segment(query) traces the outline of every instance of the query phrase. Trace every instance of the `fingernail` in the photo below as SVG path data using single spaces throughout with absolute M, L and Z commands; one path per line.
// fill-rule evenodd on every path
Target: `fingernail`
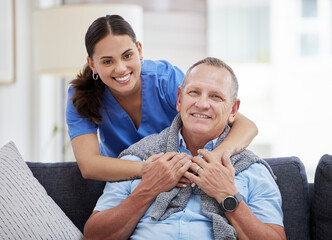
M 195 187 L 196 185 L 197 184 L 193 183 L 192 182 L 191 187 Z

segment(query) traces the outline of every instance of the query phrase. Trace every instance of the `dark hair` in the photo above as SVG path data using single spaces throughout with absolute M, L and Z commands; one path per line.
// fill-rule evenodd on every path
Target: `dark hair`
M 71 99 L 76 110 L 82 118 L 87 118 L 91 121 L 97 124 L 102 122 L 102 117 L 100 113 L 100 109 L 102 106 L 102 98 L 105 88 L 105 84 L 98 77 L 98 80 L 93 80 L 92 73 L 93 73 L 88 64 L 86 64 L 83 69 L 71 83 L 74 90 L 74 93 Z M 136 45 L 136 36 L 130 24 L 118 15 L 107 15 L 104 17 L 100 17 L 93 22 L 88 29 L 85 36 L 85 45 L 88 56 L 92 59 L 93 53 L 94 55 L 95 46 L 98 42 L 109 34 L 120 35 L 128 35 Z
M 192 65 L 187 71 L 182 84 L 183 89 L 185 86 L 186 80 L 192 69 L 201 64 L 205 64 L 211 66 L 213 66 L 219 68 L 223 68 L 227 69 L 230 73 L 232 77 L 233 83 L 233 87 L 232 100 L 235 101 L 237 97 L 238 93 L 238 89 L 239 87 L 237 78 L 232 68 L 220 59 L 212 57 L 208 57 L 206 58 L 201 60 Z

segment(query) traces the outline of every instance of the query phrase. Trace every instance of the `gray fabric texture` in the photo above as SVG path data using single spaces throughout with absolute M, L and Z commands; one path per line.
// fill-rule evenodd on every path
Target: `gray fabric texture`
M 202 190 L 196 186 L 193 188 L 188 187 L 184 188 L 174 188 L 168 192 L 160 193 L 156 199 L 154 208 L 151 214 L 151 218 L 155 220 L 163 220 L 173 213 L 180 211 L 184 209 L 189 199 L 191 194 L 197 194 L 201 195 L 201 207 L 204 214 L 212 220 L 215 239 L 236 239 L 237 235 L 235 229 L 229 224 L 227 219 L 222 211 L 218 202 L 214 199 L 205 194 Z M 180 114 L 178 114 L 174 119 L 171 126 L 162 131 L 160 134 L 154 134 L 144 138 L 140 141 L 134 144 L 127 149 L 120 153 L 119 157 L 122 157 L 126 155 L 135 155 L 145 160 L 152 155 L 161 152 L 177 152 L 178 148 L 178 132 L 182 126 Z M 246 150 L 231 157 L 231 161 L 235 169 L 236 174 L 248 168 L 251 164 L 259 162 L 265 165 L 270 172 L 272 176 L 276 179 L 269 165 L 262 159 L 261 159 L 250 151 Z M 230 127 L 227 125 L 222 133 L 218 138 L 216 146 L 220 144 L 230 131 Z
M 74 240 L 83 239 L 83 235 L 52 199 L 48 195 L 46 191 L 34 176 L 22 158 L 14 143 L 10 142 L 0 149 L 0 235 L 0 239 L 15 239 L 36 240 L 34 239 Z

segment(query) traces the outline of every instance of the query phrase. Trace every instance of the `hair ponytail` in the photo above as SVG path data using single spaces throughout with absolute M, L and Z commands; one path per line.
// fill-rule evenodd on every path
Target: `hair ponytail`
M 94 123 L 99 124 L 102 122 L 102 117 L 100 113 L 100 109 L 102 106 L 102 99 L 105 88 L 105 84 L 98 77 L 98 80 L 93 80 L 92 75 L 92 71 L 87 63 L 83 69 L 71 83 L 74 89 L 74 93 L 71 99 L 75 108 L 79 114 L 83 118 L 87 118 Z

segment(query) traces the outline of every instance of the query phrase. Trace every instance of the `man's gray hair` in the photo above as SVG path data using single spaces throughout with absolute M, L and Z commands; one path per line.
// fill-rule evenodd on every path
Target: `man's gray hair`
M 187 71 L 183 81 L 182 87 L 184 88 L 186 83 L 186 80 L 192 70 L 192 69 L 201 64 L 207 64 L 205 65 L 213 66 L 219 68 L 225 68 L 230 72 L 233 82 L 233 86 L 232 101 L 235 101 L 237 98 L 238 94 L 238 90 L 239 86 L 238 85 L 238 81 L 236 76 L 232 68 L 220 59 L 213 57 L 208 57 L 206 58 L 201 60 L 192 65 Z

